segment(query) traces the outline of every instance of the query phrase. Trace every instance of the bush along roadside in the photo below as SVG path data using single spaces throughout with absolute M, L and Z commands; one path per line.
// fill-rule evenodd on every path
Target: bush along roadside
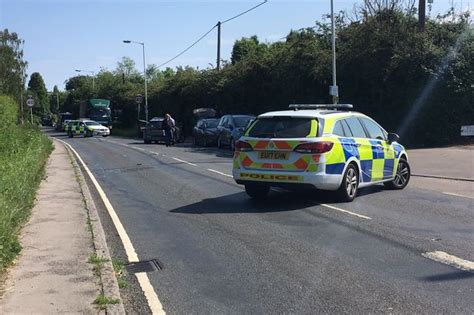
M 17 104 L 8 96 L 0 95 L 0 274 L 11 263 L 21 250 L 21 246 L 18 239 L 19 232 L 22 226 L 28 219 L 33 206 L 36 192 L 43 177 L 45 164 L 53 148 L 52 142 L 36 128 L 31 126 L 17 126 Z

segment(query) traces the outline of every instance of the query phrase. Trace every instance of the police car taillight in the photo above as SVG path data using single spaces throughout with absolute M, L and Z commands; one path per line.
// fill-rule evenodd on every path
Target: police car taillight
M 333 142 L 324 141 L 322 142 L 318 142 L 306 143 L 298 145 L 294 150 L 295 152 L 307 154 L 312 154 L 325 153 L 331 150 L 334 144 Z
M 235 150 L 238 151 L 251 151 L 253 150 L 252 146 L 248 143 L 240 140 L 235 143 Z

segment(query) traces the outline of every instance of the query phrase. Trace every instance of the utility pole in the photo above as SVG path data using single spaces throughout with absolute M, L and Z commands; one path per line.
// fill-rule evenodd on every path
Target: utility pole
M 218 21 L 217 26 L 218 29 L 217 34 L 217 57 L 216 68 L 218 72 L 220 69 L 220 63 L 221 57 L 220 59 L 221 41 L 221 23 L 222 22 Z
M 426 13 L 426 0 L 419 0 L 418 10 L 419 28 L 419 32 L 424 32 L 425 27 Z
M 330 92 L 329 94 L 333 96 L 333 104 L 337 104 L 338 100 L 338 88 L 336 78 L 336 44 L 335 27 L 335 23 L 333 5 L 333 0 L 331 0 L 331 16 L 332 38 L 332 86 L 330 86 Z
M 145 51 L 145 45 L 144 43 L 142 44 L 143 60 L 144 74 L 145 92 L 145 113 L 146 121 L 148 121 L 148 106 L 147 87 L 147 77 L 146 70 Z

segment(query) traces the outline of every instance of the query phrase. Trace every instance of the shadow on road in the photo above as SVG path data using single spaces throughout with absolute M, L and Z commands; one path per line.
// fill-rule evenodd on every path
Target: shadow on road
M 199 202 L 189 205 L 171 210 L 169 212 L 176 213 L 199 214 L 215 214 L 220 213 L 224 214 L 237 213 L 258 213 L 281 212 L 298 210 L 326 203 L 338 203 L 336 192 L 329 192 L 313 190 L 297 191 L 299 192 L 285 191 L 273 191 L 263 200 L 252 200 L 245 192 L 213 198 L 205 199 Z M 384 187 L 375 186 L 360 190 L 360 197 L 366 195 L 382 191 Z
M 455 271 L 457 272 L 452 272 L 443 274 L 430 276 L 421 278 L 421 280 L 432 282 L 447 281 L 457 280 L 468 279 L 474 277 L 474 273 L 473 272 L 465 271 Z
M 263 201 L 256 201 L 249 198 L 245 192 L 238 193 L 215 198 L 205 199 L 199 202 L 189 205 L 171 210 L 172 213 L 199 214 L 216 214 L 220 213 L 224 214 L 237 213 L 255 213 L 278 212 L 297 210 L 317 205 L 319 204 L 318 202 L 298 197 L 296 193 L 271 193 L 269 197 Z

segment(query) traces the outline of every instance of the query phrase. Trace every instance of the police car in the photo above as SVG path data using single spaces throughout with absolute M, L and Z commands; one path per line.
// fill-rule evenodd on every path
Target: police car
M 70 138 L 74 137 L 76 135 L 82 135 L 85 137 L 91 137 L 95 135 L 100 135 L 105 137 L 110 135 L 110 129 L 94 121 L 90 120 L 72 120 L 67 124 L 65 129 L 67 134 Z
M 403 146 L 398 143 L 399 137 L 396 133 L 388 133 L 376 122 L 364 114 L 352 111 L 353 106 L 349 104 L 332 105 L 310 104 L 290 105 L 290 110 L 271 112 L 260 115 L 250 126 L 236 144 L 233 162 L 233 178 L 239 184 L 245 185 L 247 194 L 254 198 L 261 198 L 267 195 L 271 187 L 295 188 L 308 187 L 324 190 L 336 191 L 341 201 L 352 201 L 356 196 L 359 188 L 381 183 L 392 189 L 404 189 L 410 180 L 410 168 L 407 154 Z

